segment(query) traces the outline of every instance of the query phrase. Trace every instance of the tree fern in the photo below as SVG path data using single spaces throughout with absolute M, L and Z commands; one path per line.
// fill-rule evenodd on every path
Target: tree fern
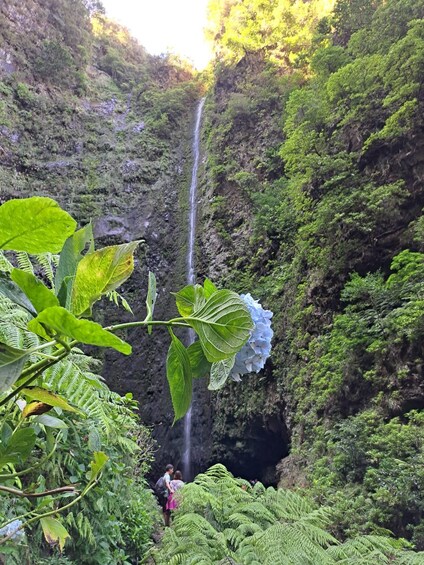
M 398 565 L 416 565 L 423 562 L 424 555 L 404 550 L 406 542 L 382 536 L 362 536 L 341 543 L 326 530 L 331 512 L 328 508 L 317 508 L 311 501 L 297 493 L 281 489 L 266 488 L 257 483 L 253 488 L 241 479 L 236 479 L 221 465 L 215 465 L 205 473 L 198 475 L 193 483 L 186 485 L 179 493 L 180 505 L 171 528 L 167 528 L 160 547 L 150 551 L 156 564 L 218 564 L 230 563 L 238 565 L 376 565 L 387 563 Z
M 39 380 L 45 387 L 53 392 L 64 395 L 70 403 L 86 414 L 108 437 L 111 442 L 116 441 L 128 451 L 133 452 L 137 451 L 137 444 L 126 436 L 126 431 L 135 418 L 133 410 L 126 399 L 111 391 L 104 382 L 103 378 L 91 371 L 92 367 L 98 367 L 100 363 L 78 351 L 46 370 Z M 29 313 L 18 307 L 7 298 L 0 294 L 0 340 L 14 347 L 25 349 L 30 349 L 39 345 L 38 337 L 25 329 L 30 318 Z M 33 354 L 30 359 L 31 363 L 37 360 L 37 354 Z M 116 433 L 117 428 L 121 429 L 120 433 Z
M 0 340 L 9 345 L 17 348 L 30 349 L 39 345 L 39 340 L 35 333 L 27 331 L 26 327 L 30 318 L 28 313 L 24 310 L 19 308 L 4 295 L 0 294 Z M 31 363 L 37 359 L 34 354 L 30 359 Z
M 58 266 L 59 256 L 49 253 L 30 255 L 24 252 L 16 252 L 13 260 L 13 254 L 9 253 L 9 257 L 12 257 L 12 261 L 7 258 L 4 252 L 0 250 L 0 272 L 9 273 L 16 266 L 25 271 L 31 273 L 37 272 L 41 274 L 45 280 L 46 280 L 52 288 L 54 284 L 54 269 Z M 15 266 L 13 263 L 14 260 Z
M 58 266 L 59 256 L 49 253 L 40 254 L 35 256 L 37 262 L 44 277 L 49 283 L 50 287 L 53 288 L 54 284 L 54 268 Z
M 34 274 L 34 267 L 32 263 L 28 254 L 29 253 L 23 252 L 17 252 L 16 255 L 17 263 L 19 268 L 24 271 L 29 273 Z

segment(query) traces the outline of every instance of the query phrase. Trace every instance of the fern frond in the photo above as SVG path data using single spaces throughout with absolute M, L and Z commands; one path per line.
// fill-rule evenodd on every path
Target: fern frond
M 28 273 L 34 274 L 34 268 L 29 256 L 26 252 L 17 252 L 16 255 L 17 262 L 20 269 Z
M 381 564 L 392 562 L 395 554 L 401 555 L 398 550 L 399 545 L 399 541 L 388 537 L 373 535 L 364 535 L 348 540 L 337 546 L 332 546 L 327 549 L 327 553 L 337 560 L 337 562 L 346 565 L 352 565 L 357 563 L 360 565 L 371 565 L 371 563 Z
M 90 545 L 94 547 L 97 545 L 93 530 L 90 522 L 86 515 L 82 512 L 77 512 L 79 513 L 75 514 L 71 511 L 66 514 L 65 521 L 71 530 L 75 530 L 75 532 L 79 538 L 84 540 Z
M 259 497 L 263 496 L 266 491 L 266 489 L 262 483 L 258 481 L 259 482 L 256 482 L 252 488 L 252 495 L 255 497 Z
M 314 517 L 315 515 L 317 527 L 321 525 L 320 518 L 323 518 L 324 512 L 322 517 L 318 514 L 312 514 L 316 509 L 314 505 L 306 498 L 295 492 L 283 489 L 279 489 L 277 490 L 270 487 L 266 491 L 264 495 L 264 503 L 275 516 L 279 520 L 283 519 L 292 521 L 294 520 L 298 520 L 307 516 Z
M 46 370 L 43 376 L 43 384 L 50 390 L 59 394 L 66 395 L 67 400 L 82 411 L 92 420 L 96 422 L 99 427 L 112 442 L 117 441 L 121 447 L 132 453 L 138 451 L 138 446 L 134 441 L 124 435 L 125 427 L 134 421 L 135 417 L 134 412 L 125 405 L 125 400 L 116 393 L 111 392 L 100 376 L 82 369 L 80 364 L 82 355 L 72 355 Z M 121 424 L 121 433 L 116 435 L 116 427 Z M 89 364 L 89 358 L 85 363 Z
M 244 489 L 245 481 L 235 478 L 221 465 L 216 465 L 207 471 L 197 476 L 194 482 L 185 486 L 179 493 L 180 503 L 173 525 L 165 533 L 160 547 L 153 550 L 155 564 L 181 563 L 185 565 L 205 563 L 216 564 L 232 563 L 238 565 L 381 565 L 388 563 L 395 565 L 417 565 L 422 563 L 421 555 L 403 549 L 403 541 L 381 536 L 363 536 L 341 543 L 326 530 L 329 520 L 330 512 L 328 508 L 316 508 L 311 501 L 297 493 L 281 489 L 265 488 L 259 484 L 252 488 Z
M 30 315 L 24 310 L 16 307 L 14 303 L 5 296 L 0 294 L 0 340 L 14 347 L 25 349 L 30 349 L 37 346 L 40 342 L 38 337 L 34 334 L 26 329 L 27 324 L 30 319 Z M 30 361 L 33 362 L 37 358 L 31 355 Z
M 420 552 L 414 553 L 410 551 L 405 551 L 399 557 L 398 561 L 395 565 L 420 565 L 424 564 L 424 552 Z
M 261 502 L 257 501 L 253 501 L 249 504 L 243 505 L 240 508 L 238 515 L 242 514 L 247 517 L 259 524 L 264 528 L 275 523 L 275 517 L 273 513 L 267 509 L 267 507 Z M 236 519 L 237 515 L 231 515 L 228 519 L 230 523 L 236 523 L 237 525 Z
M 264 565 L 291 565 L 296 563 L 308 565 L 314 565 L 319 563 L 321 565 L 331 565 L 334 561 L 319 544 L 314 543 L 307 534 L 293 526 L 276 524 L 266 529 L 262 534 L 256 534 L 245 541 L 244 548 L 249 545 L 255 549 L 257 557 Z
M 44 253 L 42 254 L 37 254 L 35 257 L 36 260 L 41 269 L 43 275 L 49 282 L 52 289 L 54 285 L 54 269 L 58 263 L 58 256 L 50 253 Z

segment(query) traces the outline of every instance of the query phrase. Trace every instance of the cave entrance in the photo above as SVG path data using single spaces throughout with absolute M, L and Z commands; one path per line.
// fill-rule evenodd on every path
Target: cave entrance
M 259 417 L 246 423 L 242 438 L 230 434 L 221 440 L 219 445 L 215 444 L 212 464 L 219 462 L 225 465 L 235 476 L 242 477 L 248 480 L 259 480 L 267 486 L 276 486 L 278 481 L 276 469 L 277 464 L 289 454 L 289 437 L 285 423 L 280 418 L 275 417 L 265 422 Z

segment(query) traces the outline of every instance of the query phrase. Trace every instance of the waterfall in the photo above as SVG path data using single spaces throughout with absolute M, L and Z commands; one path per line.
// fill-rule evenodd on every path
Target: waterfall
M 195 284 L 195 269 L 194 260 L 195 238 L 197 203 L 197 181 L 200 151 L 200 129 L 203 106 L 206 99 L 202 98 L 197 107 L 194 127 L 192 148 L 193 154 L 193 163 L 190 190 L 189 193 L 189 227 L 187 257 L 187 284 Z M 184 449 L 182 463 L 182 467 L 184 480 L 189 480 L 191 477 L 191 439 L 192 417 L 192 408 L 191 406 L 184 419 Z M 190 329 L 188 341 L 189 346 L 194 340 L 194 332 Z

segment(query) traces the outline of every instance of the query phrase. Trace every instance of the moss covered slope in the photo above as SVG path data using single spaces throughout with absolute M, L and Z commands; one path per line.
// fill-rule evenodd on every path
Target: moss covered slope
M 341 531 L 376 531 L 380 526 L 413 538 L 422 548 L 423 486 L 423 319 L 422 284 L 424 272 L 423 235 L 424 176 L 423 92 L 424 4 L 421 0 L 353 1 L 339 0 L 325 18 L 316 17 L 321 2 L 214 2 L 220 10 L 215 36 L 220 62 L 216 65 L 214 89 L 210 96 L 206 131 L 208 156 L 203 221 L 208 230 L 203 242 L 206 270 L 241 291 L 253 291 L 275 314 L 275 347 L 272 363 L 259 378 L 253 376 L 222 391 L 215 399 L 214 434 L 215 456 L 238 472 L 240 463 L 266 480 L 289 443 L 291 455 L 282 461 L 278 471 L 284 484 L 308 487 L 320 500 L 334 503 L 338 514 L 335 528 Z M 309 23 L 311 34 L 295 33 L 298 22 Z M 256 25 L 255 42 L 248 42 L 250 25 Z M 236 30 L 232 18 L 242 22 Z
M 139 296 L 147 286 L 147 273 L 150 269 L 156 273 L 162 298 L 158 301 L 167 315 L 172 302 L 167 302 L 168 293 L 184 283 L 186 227 L 185 202 L 191 163 L 191 128 L 196 102 L 200 96 L 199 88 L 189 67 L 171 56 L 152 57 L 120 26 L 107 19 L 96 3 L 70 0 L 8 0 L 0 5 L 0 195 L 2 200 L 36 194 L 53 196 L 83 224 L 93 218 L 96 236 L 102 244 L 119 243 L 137 239 L 145 242 L 139 249 L 135 274 L 124 290 L 134 311 L 142 311 L 144 304 L 131 300 L 132 290 Z M 179 456 L 180 428 L 171 429 L 172 409 L 166 385 L 164 365 L 166 354 L 159 343 L 153 351 L 139 334 L 129 332 L 136 354 L 129 362 L 112 353 L 106 354 L 104 373 L 111 386 L 122 394 L 131 391 L 140 402 L 141 415 L 147 423 L 156 425 L 154 434 L 166 451 L 165 458 Z M 104 304 L 104 316 L 113 320 L 124 315 L 111 304 Z

